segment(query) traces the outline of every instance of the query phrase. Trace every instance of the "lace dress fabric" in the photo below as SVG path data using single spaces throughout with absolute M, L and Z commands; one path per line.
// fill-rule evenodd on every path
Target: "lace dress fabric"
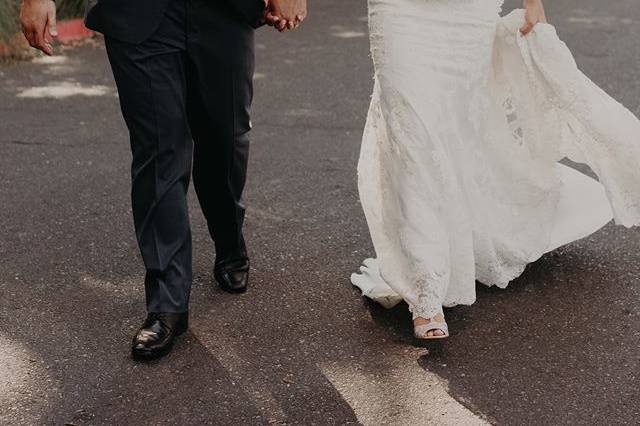
M 614 218 L 618 224 L 629 226 L 640 224 L 640 121 L 579 72 L 572 56 L 549 24 L 539 24 L 528 37 L 521 37 L 518 30 L 525 17 L 520 9 L 500 19 L 501 0 L 369 0 L 371 50 L 375 69 L 374 88 L 358 165 L 360 195 L 376 253 L 376 259 L 367 259 L 352 281 L 364 294 L 389 307 L 404 299 L 415 316 L 432 317 L 444 307 L 475 302 L 475 282 L 503 287 L 522 273 L 526 265 L 550 250 L 593 233 Z M 599 182 L 557 162 L 565 157 L 588 164 L 598 176 Z

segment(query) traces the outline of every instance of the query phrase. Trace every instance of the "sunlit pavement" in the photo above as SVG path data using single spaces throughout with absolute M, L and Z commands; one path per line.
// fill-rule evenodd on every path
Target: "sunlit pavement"
M 191 195 L 195 278 L 192 299 L 192 328 L 167 359 L 140 365 L 129 359 L 129 340 L 143 316 L 142 268 L 134 239 L 129 204 L 129 147 L 105 53 L 99 41 L 61 52 L 56 58 L 0 67 L 0 228 L 0 424 L 9 424 L 431 424 L 638 424 L 640 415 L 640 231 L 609 226 L 589 238 L 546 255 L 505 291 L 478 287 L 478 304 L 448 311 L 453 337 L 438 346 L 414 347 L 406 306 L 389 311 L 363 301 L 348 279 L 372 250 L 357 196 L 355 167 L 372 83 L 364 1 L 312 0 L 310 20 L 296 33 L 282 35 L 264 30 L 259 31 L 252 156 L 247 196 L 247 234 L 253 262 L 252 289 L 244 296 L 224 294 L 211 284 L 212 248 L 195 196 Z M 640 113 L 640 11 L 633 0 L 548 2 L 548 14 L 586 73 L 635 113 Z

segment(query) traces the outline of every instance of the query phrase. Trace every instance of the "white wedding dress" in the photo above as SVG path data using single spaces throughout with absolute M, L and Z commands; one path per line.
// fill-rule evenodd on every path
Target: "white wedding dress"
M 366 260 L 359 274 L 352 275 L 352 281 L 367 296 L 389 307 L 404 299 L 415 316 L 432 317 L 444 307 L 475 302 L 475 282 L 503 287 L 522 273 L 526 265 L 550 250 L 593 233 L 614 218 L 617 224 L 628 226 L 640 224 L 640 120 L 606 94 L 579 71 L 572 56 L 551 25 L 538 23 L 531 34 L 523 38 L 518 32 L 525 19 L 522 9 L 500 19 L 501 0 L 369 0 L 370 38 L 375 71 L 374 90 L 363 140 L 358 170 L 360 194 L 377 257 Z M 600 182 L 559 163 L 565 157 L 590 166 Z

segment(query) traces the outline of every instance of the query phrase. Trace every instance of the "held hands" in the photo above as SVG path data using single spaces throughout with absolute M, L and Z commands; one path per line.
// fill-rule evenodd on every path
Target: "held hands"
M 307 16 L 307 0 L 265 0 L 266 3 L 265 18 L 266 23 L 281 32 L 288 30 L 296 29 Z
M 53 48 L 51 44 L 51 38 L 57 37 L 56 20 L 56 6 L 54 1 L 50 0 L 23 0 L 20 13 L 20 18 L 22 31 L 31 46 L 50 56 L 53 54 Z
M 525 18 L 525 24 L 520 29 L 521 34 L 524 36 L 531 32 L 535 25 L 540 22 L 546 23 L 547 22 L 543 4 L 541 0 L 524 0 L 524 5 L 526 9 Z

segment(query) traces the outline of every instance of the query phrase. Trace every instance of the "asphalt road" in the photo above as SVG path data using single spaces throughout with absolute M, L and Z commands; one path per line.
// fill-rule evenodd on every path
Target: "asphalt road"
M 406 305 L 387 311 L 362 299 L 348 277 L 373 250 L 358 201 L 355 169 L 372 81 L 364 0 L 310 0 L 311 18 L 299 32 L 285 35 L 259 31 L 252 155 L 247 194 L 247 237 L 254 265 L 252 291 L 240 296 L 225 294 L 212 285 L 213 249 L 194 195 L 190 199 L 194 239 L 194 282 L 192 300 L 192 328 L 169 357 L 146 365 L 131 361 L 128 341 L 143 318 L 143 271 L 134 238 L 129 202 L 129 148 L 104 50 L 99 42 L 64 50 L 55 59 L 0 66 L 0 423 L 5 424 L 424 424 L 640 424 L 640 231 L 608 226 L 593 236 L 560 249 L 530 266 L 506 291 L 478 286 L 479 300 L 473 307 L 457 307 L 447 312 L 453 336 L 440 346 L 414 348 Z M 635 113 L 640 113 L 640 11 L 635 0 L 567 0 L 548 4 L 549 15 L 585 72 Z

